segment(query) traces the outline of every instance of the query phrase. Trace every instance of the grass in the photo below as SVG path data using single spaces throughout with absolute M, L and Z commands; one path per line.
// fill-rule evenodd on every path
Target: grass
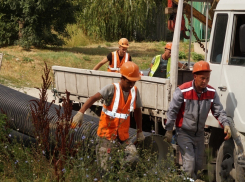
M 44 61 L 51 67 L 55 65 L 85 69 L 93 69 L 93 67 L 111 52 L 117 50 L 118 46 L 118 42 L 100 42 L 96 44 L 90 42 L 85 46 L 81 46 L 81 44 L 76 44 L 80 46 L 72 46 L 71 44 L 61 47 L 49 47 L 45 49 L 36 49 L 34 48 L 28 51 L 25 50 L 20 47 L 15 46 L 0 48 L 0 52 L 4 53 L 1 70 L 0 71 L 0 83 L 2 84 L 14 86 L 19 87 L 40 87 L 42 81 L 41 79 L 41 75 L 44 65 Z M 164 47 L 166 42 L 163 41 L 159 42 L 130 42 L 130 46 L 127 52 L 132 56 L 132 60 L 137 64 L 138 64 L 141 70 L 144 70 L 150 67 L 150 64 L 153 57 L 164 52 Z M 182 42 L 180 44 L 180 51 L 183 56 L 188 55 L 188 48 L 189 44 Z M 100 70 L 105 71 L 107 70 L 107 64 L 101 67 Z M 79 38 L 73 38 L 74 40 Z M 69 28 L 72 30 L 72 27 Z
M 118 181 L 124 182 L 128 181 L 137 182 L 154 182 L 158 181 L 175 182 L 190 181 L 184 172 L 180 171 L 174 163 L 174 157 L 169 153 L 167 160 L 157 161 L 157 155 L 154 153 L 154 145 L 151 146 L 153 150 L 149 149 L 136 148 L 140 156 L 139 162 L 132 169 L 131 166 L 123 165 L 125 163 L 123 159 L 125 154 L 121 148 L 117 148 L 116 150 L 111 149 L 111 158 L 107 161 L 107 165 L 109 166 L 102 179 L 100 175 L 100 169 L 95 153 L 95 141 L 88 137 L 81 136 L 82 139 L 80 147 L 76 154 L 66 156 L 62 169 L 58 168 L 59 181 L 70 182 L 76 181 L 80 182 L 103 181 L 113 182 Z M 46 181 L 50 182 L 57 181 L 57 174 L 55 169 L 56 163 L 53 155 L 47 154 L 43 150 L 40 144 L 34 144 L 27 147 L 20 141 L 17 142 L 16 137 L 12 134 L 10 129 L 6 128 L 5 115 L 0 114 L 0 141 L 1 139 L 0 148 L 0 181 L 10 182 L 21 181 L 30 182 L 35 181 L 37 182 Z

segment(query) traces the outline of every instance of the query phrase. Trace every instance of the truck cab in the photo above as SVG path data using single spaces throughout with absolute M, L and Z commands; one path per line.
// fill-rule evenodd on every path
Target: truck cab
M 244 147 L 245 141 L 244 135 L 245 131 L 245 105 L 244 92 L 245 86 L 243 82 L 245 78 L 245 1 L 239 0 L 220 0 L 216 8 L 211 32 L 210 41 L 207 58 L 207 60 L 210 64 L 211 70 L 212 70 L 209 84 L 215 88 L 220 98 L 220 100 L 224 108 L 231 123 L 234 123 L 238 137 Z M 205 124 L 211 128 L 211 134 L 210 132 L 209 148 L 213 150 L 212 155 L 214 160 L 209 163 L 209 181 L 245 181 L 244 174 L 244 166 L 238 165 L 237 161 L 239 150 L 240 150 L 233 136 L 233 140 L 223 141 L 219 139 L 222 134 L 219 124 L 215 118 L 210 113 Z M 244 157 L 244 151 L 242 151 L 243 155 Z
M 237 0 L 232 1 L 226 0 L 221 0 L 218 5 L 215 12 L 215 17 L 213 22 L 213 26 L 210 39 L 210 45 L 207 60 L 210 64 L 212 71 L 210 81 L 210 85 L 215 87 L 220 97 L 221 102 L 225 110 L 226 110 L 227 116 L 233 119 L 236 127 L 239 132 L 245 132 L 245 114 L 244 110 L 245 106 L 245 100 L 243 97 L 245 86 L 243 83 L 243 79 L 245 78 L 245 8 L 245 1 Z M 212 122 L 207 124 L 212 125 Z

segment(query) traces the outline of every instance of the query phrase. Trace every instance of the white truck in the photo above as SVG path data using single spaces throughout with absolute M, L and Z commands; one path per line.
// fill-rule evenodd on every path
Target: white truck
M 243 75 L 245 79 L 245 0 L 220 0 L 215 11 L 209 44 L 208 52 L 206 51 L 205 60 L 209 62 L 212 70 L 210 82 L 211 86 L 215 87 L 226 112 L 231 122 L 235 124 L 235 130 L 233 126 L 232 133 L 233 139 L 224 141 L 223 129 L 221 129 L 217 120 L 210 114 L 206 122 L 206 145 L 211 151 L 208 158 L 206 168 L 208 172 L 209 181 L 245 181 L 243 166 L 237 163 L 238 156 L 244 157 L 243 145 L 245 147 L 245 100 L 244 96 L 245 84 L 243 84 Z M 192 80 L 191 70 L 177 70 L 181 23 L 183 8 L 183 0 L 179 0 L 173 41 L 171 63 L 170 79 L 143 76 L 141 80 L 136 83 L 141 95 L 143 107 L 142 111 L 145 117 L 148 115 L 154 119 L 156 133 L 163 134 L 159 130 L 164 130 L 164 122 L 168 108 L 173 92 L 177 86 L 187 81 Z M 56 66 L 52 67 L 55 76 L 56 94 L 60 98 L 64 95 L 66 90 L 71 93 L 71 99 L 79 103 L 83 103 L 91 96 L 97 92 L 105 85 L 120 81 L 120 73 L 111 73 L 100 71 L 89 70 Z M 192 1 L 204 2 L 208 3 L 214 0 L 194 0 Z M 103 101 L 98 101 L 94 104 L 102 107 Z M 177 160 L 181 165 L 180 155 L 177 155 Z M 147 126 L 147 121 L 142 124 Z

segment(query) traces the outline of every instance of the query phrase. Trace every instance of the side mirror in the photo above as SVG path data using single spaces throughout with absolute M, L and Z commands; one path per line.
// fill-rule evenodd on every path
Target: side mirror
M 244 24 L 240 26 L 239 34 L 239 38 L 240 42 L 239 41 L 240 45 L 240 51 L 243 53 L 245 53 L 245 40 L 244 42 L 245 38 L 245 24 Z

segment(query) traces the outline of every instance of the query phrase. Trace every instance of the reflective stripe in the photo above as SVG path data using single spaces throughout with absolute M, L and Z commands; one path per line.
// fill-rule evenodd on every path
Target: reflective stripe
M 153 71 L 149 72 L 153 75 L 155 72 L 156 71 Z
M 120 68 L 117 68 L 117 51 L 115 51 L 114 53 L 113 51 L 114 57 L 114 66 L 112 69 L 112 66 L 111 68 L 109 64 L 108 68 L 112 71 L 120 71 Z
M 103 107 L 102 109 L 105 114 L 111 117 L 115 118 L 128 119 L 126 118 L 130 115 L 129 114 L 117 113 L 118 108 L 119 104 L 120 94 L 120 88 L 119 83 L 114 83 L 116 89 L 115 92 L 116 96 L 115 94 L 115 99 L 113 105 L 112 111 L 110 111 Z M 134 110 L 134 102 L 136 97 L 136 93 L 135 88 L 134 86 L 131 90 L 131 96 L 132 96 L 130 104 L 130 112 L 133 112 Z
M 102 110 L 105 114 L 111 117 L 115 118 L 124 119 L 128 119 L 126 118 L 130 115 L 129 114 L 125 114 L 112 112 L 108 110 L 103 107 Z
M 112 112 L 116 113 L 118 109 L 119 102 L 120 96 L 120 88 L 119 83 L 114 83 L 114 84 L 116 88 L 116 94 L 113 106 Z
M 111 68 L 109 65 L 108 68 L 113 71 L 120 71 L 120 68 Z
M 128 53 L 126 53 L 125 62 L 125 64 L 128 60 Z
M 112 71 L 120 71 L 120 68 L 117 68 L 117 51 L 113 52 L 114 54 L 114 66 L 112 69 L 109 64 L 108 68 Z M 127 52 L 125 58 L 125 64 L 128 60 L 128 56 L 129 57 Z
M 193 87 L 192 87 L 185 89 L 181 90 L 182 93 L 185 92 L 189 91 L 193 89 Z
M 117 67 L 117 58 L 116 54 L 117 52 L 115 50 L 114 55 L 114 69 L 118 68 Z
M 130 106 L 130 112 L 133 112 L 134 110 L 134 105 L 133 105 L 135 100 L 136 92 L 135 94 L 135 90 L 134 86 L 131 90 L 131 97 L 132 95 Z
M 206 87 L 208 91 L 216 92 L 215 89 L 213 89 Z

